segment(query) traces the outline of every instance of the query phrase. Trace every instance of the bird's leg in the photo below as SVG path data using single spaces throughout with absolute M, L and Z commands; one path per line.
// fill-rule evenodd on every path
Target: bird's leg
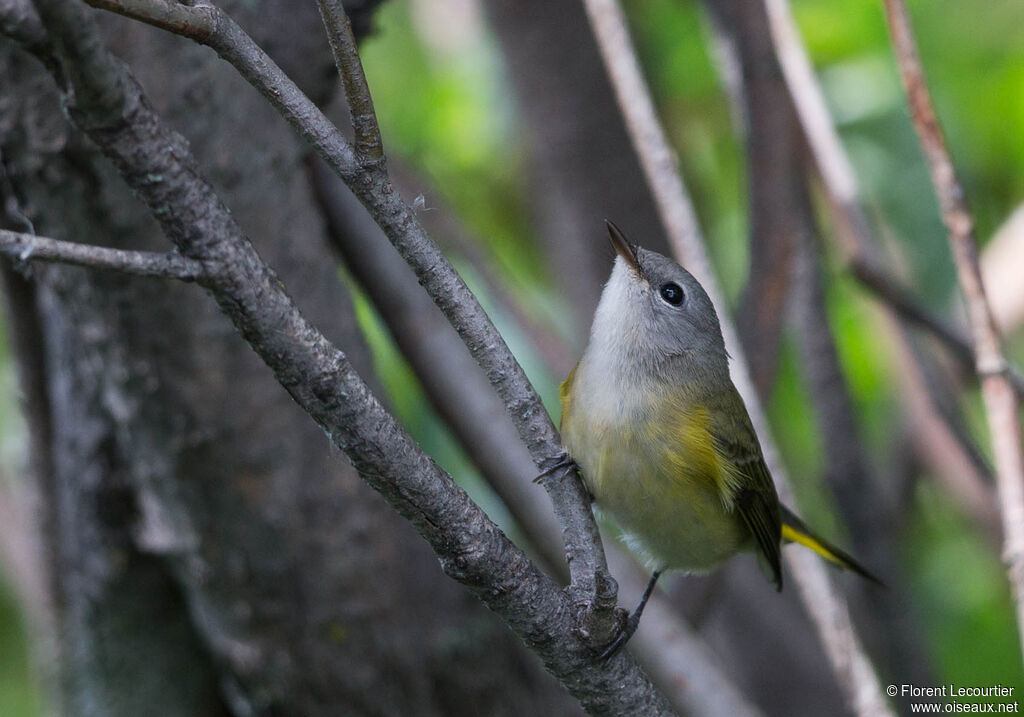
M 637 606 L 627 619 L 621 630 L 598 657 L 598 661 L 603 661 L 608 659 L 621 649 L 637 630 L 642 613 L 663 570 L 659 569 L 653 572 Z
M 535 483 L 540 483 L 548 478 L 559 474 L 559 477 L 563 477 L 572 471 L 577 469 L 577 463 L 564 451 L 552 460 L 551 464 L 540 473 L 533 481 Z

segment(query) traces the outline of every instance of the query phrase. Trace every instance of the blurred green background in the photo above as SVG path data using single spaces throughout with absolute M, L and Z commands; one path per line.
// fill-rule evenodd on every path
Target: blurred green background
M 568 337 L 580 331 L 561 322 L 563 300 L 530 242 L 523 160 L 523 140 L 499 52 L 475 0 L 436 4 L 425 0 L 388 0 L 378 17 L 376 35 L 364 43 L 364 60 L 388 148 L 425 177 L 440 196 L 424 196 L 426 207 L 447 204 L 474 235 L 488 240 L 487 253 L 529 312 Z M 793 7 L 860 179 L 865 205 L 897 249 L 920 296 L 930 304 L 953 311 L 957 307 L 952 265 L 929 179 L 907 116 L 879 0 L 794 0 Z M 977 220 L 979 239 L 984 243 L 1024 198 L 1024 1 L 976 2 L 965 0 L 922 0 L 910 3 L 930 87 Z M 699 4 L 677 0 L 633 0 L 626 3 L 636 43 L 688 183 L 727 293 L 734 301 L 743 286 L 746 268 L 746 189 L 742 149 L 732 131 L 728 106 L 711 56 L 709 24 Z M 1003 683 L 1024 693 L 1020 654 L 1007 585 L 997 555 L 945 495 L 927 478 L 919 481 L 901 557 L 926 624 L 928 646 L 942 681 L 963 685 Z M 829 277 L 829 311 L 872 460 L 884 461 L 900 415 L 887 354 L 877 351 L 878 332 L 869 300 L 835 263 Z M 395 411 L 423 445 L 500 520 L 503 514 L 435 416 L 365 300 L 357 296 L 357 308 Z M 791 344 L 787 339 L 770 409 L 773 425 L 807 513 L 828 514 L 828 496 L 814 481 L 821 471 L 822 453 Z M 41 715 L 42 701 L 32 673 L 25 621 L 9 588 L 0 582 L 0 717 Z M 11 480 L 24 460 L 12 368 L 4 350 L 0 436 L 4 474 Z M 554 412 L 558 377 L 548 374 L 524 337 L 483 297 Z M 972 425 L 984 431 L 973 396 L 964 403 Z M 1024 363 L 1024 341 L 1013 339 L 1016 361 Z M 474 288 L 480 284 L 469 268 L 461 266 Z

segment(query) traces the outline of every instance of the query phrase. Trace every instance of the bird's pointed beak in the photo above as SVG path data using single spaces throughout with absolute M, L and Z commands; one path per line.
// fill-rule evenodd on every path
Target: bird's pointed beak
M 609 233 L 611 243 L 617 255 L 623 258 L 633 271 L 637 278 L 642 278 L 642 273 L 639 265 L 635 246 L 628 242 L 621 230 L 612 222 L 612 221 L 605 219 L 607 229 Z

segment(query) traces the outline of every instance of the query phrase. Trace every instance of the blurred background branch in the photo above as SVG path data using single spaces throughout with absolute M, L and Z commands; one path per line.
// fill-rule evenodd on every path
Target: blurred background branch
M 981 388 L 991 436 L 1004 532 L 1003 556 L 1016 606 L 1019 638 L 1024 649 L 1024 448 L 1021 435 L 1020 400 L 1012 382 L 1013 368 L 1004 357 L 999 330 L 988 302 L 983 284 L 973 217 L 967 203 L 966 196 L 947 148 L 925 80 L 907 8 L 902 0 L 885 0 L 887 18 L 914 125 L 927 161 L 954 258 L 972 332 L 975 365 L 981 381 Z

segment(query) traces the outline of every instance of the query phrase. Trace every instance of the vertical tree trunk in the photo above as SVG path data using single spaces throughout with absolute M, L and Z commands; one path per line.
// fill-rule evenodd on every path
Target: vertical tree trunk
M 427 546 L 358 477 L 197 287 L 57 266 L 33 269 L 34 311 L 18 320 L 38 332 L 37 355 L 22 354 L 22 363 L 43 369 L 38 409 L 53 429 L 38 445 L 51 459 L 37 476 L 53 533 L 49 558 L 61 646 L 63 713 L 79 715 L 366 714 L 407 715 L 576 713 L 570 700 L 481 605 L 442 574 Z M 159 111 L 184 135 L 263 256 L 276 268 L 301 309 L 369 375 L 369 359 L 326 246 L 323 224 L 302 168 L 305 151 L 270 107 L 209 50 L 125 20 L 108 19 L 109 42 L 129 61 Z M 167 249 L 158 228 L 104 160 L 64 121 L 54 87 L 39 64 L 8 43 L 0 43 L 0 62 L 11 83 L 0 111 L 0 144 L 20 204 L 40 234 L 117 247 Z M 313 98 L 327 99 L 334 84 L 332 63 L 314 4 L 228 2 L 227 6 Z

